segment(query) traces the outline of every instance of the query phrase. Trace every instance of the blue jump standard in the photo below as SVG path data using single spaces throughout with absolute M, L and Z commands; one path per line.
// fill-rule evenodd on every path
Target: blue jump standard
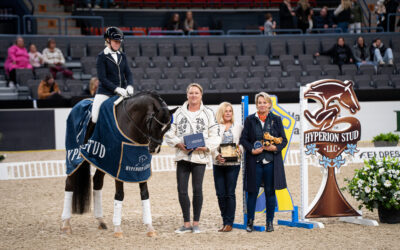
M 278 220 L 278 225 L 282 225 L 285 226 L 302 228 L 309 229 L 313 229 L 314 227 L 315 226 L 311 223 L 305 222 L 300 222 L 298 218 L 298 206 L 294 206 L 294 210 L 290 212 L 292 213 L 292 219 L 291 221 L 287 220 Z M 245 230 L 247 226 L 247 214 L 244 214 L 244 224 L 240 224 L 236 223 L 233 224 L 233 228 L 241 229 Z M 260 226 L 254 225 L 254 230 L 257 231 L 265 231 L 265 226 Z M 274 212 L 281 212 L 283 211 L 278 211 L 276 207 Z

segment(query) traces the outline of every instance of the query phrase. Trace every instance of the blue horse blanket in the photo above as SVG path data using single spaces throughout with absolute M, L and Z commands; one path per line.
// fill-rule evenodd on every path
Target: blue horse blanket
M 139 144 L 133 141 L 125 135 L 119 127 L 116 118 L 114 102 L 118 97 L 112 97 L 105 101 L 101 106 L 98 120 L 93 134 L 86 144 L 83 143 L 87 126 L 90 120 L 91 114 L 92 100 L 87 99 L 80 102 L 72 109 L 67 121 L 66 147 L 67 153 L 66 166 L 67 164 L 67 174 L 70 175 L 86 160 L 102 171 L 121 181 L 128 182 L 143 182 L 148 180 L 151 175 L 151 170 L 150 166 L 152 157 L 148 150 L 148 145 Z

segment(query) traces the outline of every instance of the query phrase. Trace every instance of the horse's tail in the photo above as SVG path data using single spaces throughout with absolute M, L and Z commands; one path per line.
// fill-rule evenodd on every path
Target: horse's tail
M 90 207 L 91 194 L 90 192 L 91 188 L 91 184 L 90 165 L 87 161 L 83 161 L 81 165 L 75 173 L 71 176 L 73 180 L 73 193 L 72 212 L 78 214 L 82 214 L 89 211 Z

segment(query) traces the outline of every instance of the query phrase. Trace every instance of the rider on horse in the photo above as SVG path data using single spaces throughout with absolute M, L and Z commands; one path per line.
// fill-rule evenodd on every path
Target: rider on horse
M 123 32 L 118 27 L 108 27 L 104 35 L 106 46 L 106 48 L 98 54 L 96 64 L 98 77 L 100 83 L 96 94 L 94 98 L 92 110 L 92 122 L 96 123 L 97 121 L 101 104 L 110 97 L 117 94 L 123 97 L 132 96 L 134 92 L 132 76 L 125 53 L 119 51 L 124 38 Z

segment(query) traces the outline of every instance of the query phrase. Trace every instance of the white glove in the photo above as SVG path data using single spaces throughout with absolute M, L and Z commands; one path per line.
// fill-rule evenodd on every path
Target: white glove
M 114 91 L 115 93 L 123 97 L 127 97 L 128 95 L 127 90 L 123 88 L 119 87 L 117 87 Z
M 130 96 L 133 96 L 134 92 L 134 90 L 133 86 L 129 85 L 126 87 L 127 94 Z

